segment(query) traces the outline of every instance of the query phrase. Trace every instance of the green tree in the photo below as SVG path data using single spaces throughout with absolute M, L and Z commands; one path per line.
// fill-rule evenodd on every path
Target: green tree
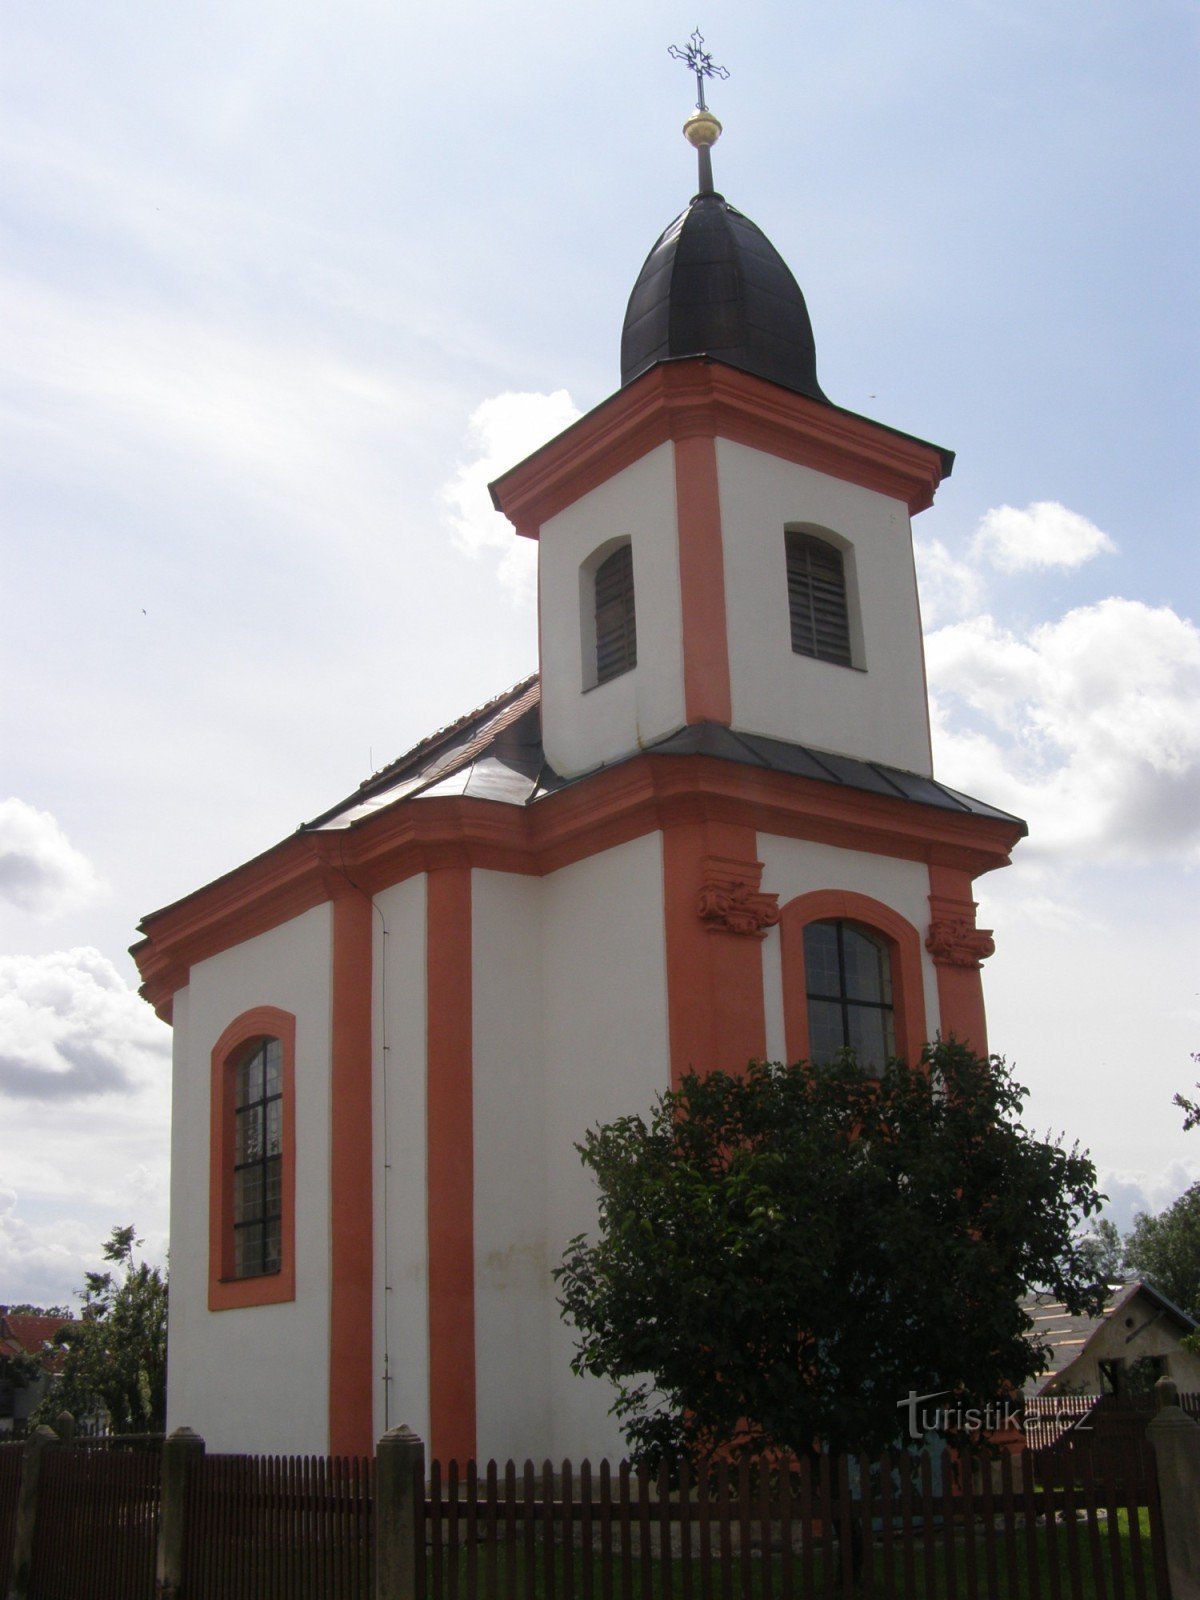
M 99 1417 L 115 1432 L 161 1432 L 165 1423 L 166 1340 L 168 1287 L 165 1272 L 136 1259 L 135 1228 L 117 1226 L 103 1247 L 104 1257 L 120 1271 L 87 1272 L 84 1289 L 78 1293 L 84 1304 L 78 1321 L 58 1334 L 56 1341 L 62 1352 L 52 1386 L 35 1413 L 36 1422 L 50 1421 L 65 1408 L 79 1419 Z
M 872 1449 L 896 1441 L 908 1419 L 907 1396 L 951 1392 L 959 1409 L 991 1402 L 1041 1369 L 1041 1354 L 1018 1303 L 1027 1287 L 1046 1287 L 1076 1310 L 1098 1310 L 1103 1297 L 1077 1238 L 1078 1224 L 1099 1210 L 1094 1167 L 1085 1153 L 1032 1137 L 1020 1122 L 1025 1093 L 1001 1059 L 979 1059 L 958 1044 L 937 1044 L 917 1070 L 892 1062 L 879 1078 L 868 1077 L 848 1056 L 826 1067 L 755 1063 L 742 1075 L 690 1076 L 656 1103 L 648 1123 L 635 1115 L 589 1132 L 578 1149 L 599 1186 L 599 1237 L 573 1239 L 556 1274 L 563 1311 L 578 1331 L 574 1370 L 602 1376 L 618 1386 L 614 1411 L 636 1458 L 652 1461 L 665 1451 L 703 1452 L 717 1446 Z
M 1135 1217 L 1133 1229 L 1125 1241 L 1126 1257 L 1130 1266 L 1180 1307 L 1200 1319 L 1200 1186 L 1199 1182 L 1191 1187 L 1169 1207 L 1157 1216 L 1140 1213 Z
M 1185 1132 L 1190 1130 L 1200 1125 L 1200 1101 L 1193 1100 L 1181 1094 L 1176 1094 L 1173 1103 L 1185 1112 L 1183 1127 Z M 1195 1062 L 1200 1064 L 1200 1054 L 1194 1052 L 1191 1059 Z M 1200 1091 L 1200 1082 L 1195 1087 Z
M 1080 1242 L 1080 1252 L 1087 1264 L 1088 1270 L 1098 1282 L 1109 1284 L 1122 1282 L 1127 1269 L 1126 1252 L 1126 1243 L 1115 1223 L 1107 1218 L 1100 1218 Z

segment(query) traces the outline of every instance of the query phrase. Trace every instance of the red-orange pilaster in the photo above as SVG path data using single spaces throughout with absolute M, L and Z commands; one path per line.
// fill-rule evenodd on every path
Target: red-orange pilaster
M 372 907 L 368 897 L 348 887 L 335 895 L 332 906 L 331 1090 L 331 1287 L 329 1366 L 329 1451 L 334 1455 L 371 1454 L 374 1442 L 372 1403 L 373 1345 L 373 1196 L 371 995 L 372 991 Z
M 710 721 L 729 726 L 732 714 L 724 578 L 724 567 L 715 438 L 713 434 L 677 437 L 674 446 L 679 565 L 682 608 L 685 709 L 688 724 Z
M 673 821 L 664 828 L 664 896 L 671 1073 L 674 1088 L 686 1072 L 739 1071 L 766 1052 L 761 935 L 777 915 L 773 896 L 758 893 L 762 865 L 756 861 L 756 830 L 744 826 L 698 819 Z
M 946 866 L 930 865 L 930 926 L 925 945 L 934 959 L 937 977 L 941 1035 L 969 1045 L 977 1054 L 986 1055 L 988 1047 L 981 972 L 982 961 L 995 951 L 991 931 L 977 928 L 970 873 Z

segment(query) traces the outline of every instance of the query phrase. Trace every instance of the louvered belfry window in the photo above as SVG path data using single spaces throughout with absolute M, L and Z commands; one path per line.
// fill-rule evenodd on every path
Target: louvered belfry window
M 827 542 L 807 533 L 787 532 L 786 539 L 788 592 L 793 652 L 846 666 L 852 665 L 843 554 Z
M 636 666 L 637 658 L 633 571 L 631 544 L 624 544 L 612 552 L 595 571 L 596 683 L 601 684 L 622 674 Z

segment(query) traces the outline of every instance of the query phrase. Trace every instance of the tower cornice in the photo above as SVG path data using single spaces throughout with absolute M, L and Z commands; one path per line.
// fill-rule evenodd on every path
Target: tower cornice
M 707 357 L 662 362 L 622 389 L 489 486 L 494 505 L 507 516 L 520 536 L 538 538 L 542 524 L 664 442 L 696 437 L 723 437 L 904 502 L 912 516 L 930 505 L 940 481 L 951 472 L 953 453 L 871 420 L 811 399 Z

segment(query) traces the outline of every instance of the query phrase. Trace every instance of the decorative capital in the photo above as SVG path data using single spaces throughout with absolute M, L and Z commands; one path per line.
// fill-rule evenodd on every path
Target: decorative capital
M 706 857 L 702 866 L 702 881 L 697 903 L 698 916 L 711 932 L 726 932 L 764 938 L 768 928 L 779 922 L 778 894 L 758 892 L 763 869 L 762 863 L 731 860 L 727 858 Z
M 937 918 L 931 922 L 925 944 L 937 966 L 956 966 L 979 969 L 983 960 L 994 953 L 995 945 L 991 930 L 977 928 L 969 918 Z

